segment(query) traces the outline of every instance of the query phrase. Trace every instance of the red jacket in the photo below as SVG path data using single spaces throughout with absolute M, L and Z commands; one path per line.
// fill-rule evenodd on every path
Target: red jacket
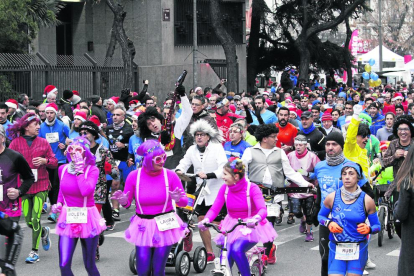
M 31 146 L 29 148 L 27 141 L 22 137 L 18 137 L 13 139 L 9 147 L 9 148 L 18 152 L 22 154 L 32 169 L 37 169 L 37 182 L 33 183 L 27 194 L 36 194 L 36 193 L 49 190 L 50 188 L 49 176 L 46 168 L 53 169 L 57 168 L 58 164 L 58 161 L 55 156 L 49 143 L 45 139 L 40 137 L 36 137 L 33 141 Z M 42 165 L 38 167 L 34 166 L 32 161 L 34 157 L 39 157 L 46 158 L 48 161 L 46 165 Z

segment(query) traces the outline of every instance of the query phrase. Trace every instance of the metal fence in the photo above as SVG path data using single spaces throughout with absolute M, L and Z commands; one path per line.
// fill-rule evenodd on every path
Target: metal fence
M 5 54 L 0 53 L 0 101 L 4 101 L 10 98 L 15 98 L 18 94 L 23 93 L 27 94 L 30 98 L 41 100 L 45 86 L 51 84 L 57 87 L 60 94 L 66 89 L 79 91 L 82 98 L 87 98 L 93 95 L 99 95 L 106 98 L 119 93 L 123 87 L 124 75 L 124 69 L 122 61 L 117 59 L 95 59 L 86 54 L 83 56 L 45 56 L 39 53 L 34 55 L 24 54 Z M 138 90 L 138 67 L 135 63 L 133 68 L 134 77 L 133 90 Z

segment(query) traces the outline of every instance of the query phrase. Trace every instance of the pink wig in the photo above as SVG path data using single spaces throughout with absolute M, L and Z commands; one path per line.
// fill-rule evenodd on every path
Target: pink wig
M 153 163 L 152 159 L 157 156 L 164 154 L 165 154 L 165 152 L 162 147 L 160 143 L 156 140 L 150 139 L 152 140 L 148 140 L 140 145 L 137 150 L 137 154 L 141 156 L 143 156 L 142 162 L 142 166 L 148 170 L 152 171 L 153 169 L 154 171 Z
M 25 134 L 25 128 L 31 124 L 31 123 L 36 122 L 40 124 L 40 120 L 36 114 L 32 113 L 27 113 L 21 118 L 17 120 L 14 124 L 9 127 L 7 131 L 8 131 L 9 135 L 12 139 L 14 139 Z
M 97 163 L 95 162 L 96 158 L 95 155 L 92 154 L 90 150 L 90 143 L 86 138 L 85 136 L 80 136 L 75 138 L 74 138 L 71 144 L 69 145 L 73 145 L 80 146 L 85 150 L 84 153 L 84 157 L 86 158 L 85 163 L 87 165 L 91 165 L 93 166 Z M 66 153 L 67 160 L 70 162 L 72 162 L 71 157 L 69 153 Z

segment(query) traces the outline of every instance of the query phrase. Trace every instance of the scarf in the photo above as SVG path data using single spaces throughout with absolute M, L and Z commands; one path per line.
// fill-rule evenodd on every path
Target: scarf
M 313 130 L 314 132 L 315 126 L 313 122 L 312 125 L 310 127 L 305 129 L 302 125 L 300 125 L 300 129 L 305 135 L 310 134 Z
M 331 127 L 327 129 L 325 128 L 324 127 L 325 130 L 327 135 L 332 131 L 334 126 L 332 125 Z
M 326 160 L 328 165 L 331 166 L 336 166 L 344 162 L 345 158 L 344 154 L 343 153 L 342 151 L 339 155 L 332 157 L 326 156 Z
M 295 154 L 298 159 L 303 159 L 301 158 L 305 157 L 308 152 L 307 148 L 305 148 L 305 150 L 302 154 L 298 154 L 296 150 L 295 153 Z
M 56 121 L 56 116 L 53 121 L 49 122 L 46 118 L 45 122 L 47 124 L 45 125 L 52 126 L 54 125 Z
M 125 125 L 125 121 L 122 122 L 118 124 L 113 123 L 113 126 L 114 130 L 118 130 L 123 129 L 121 128 Z
M 207 145 L 208 147 L 208 142 L 205 146 L 201 147 L 197 145 L 196 145 L 198 150 L 200 151 L 198 152 L 204 153 L 206 149 Z
M 165 145 L 165 150 L 168 151 L 172 150 L 174 148 L 175 144 L 175 137 L 174 132 L 174 128 L 173 126 L 171 130 L 170 139 L 171 139 L 169 143 Z M 166 125 L 162 126 L 162 130 L 166 130 L 166 126 L 164 126 Z M 161 141 L 161 135 L 159 135 L 158 140 Z
M 357 198 L 358 198 L 362 191 L 360 187 L 357 184 L 357 188 L 355 192 L 350 192 L 346 190 L 344 186 L 343 186 L 340 188 L 341 194 L 344 200 L 347 201 L 351 201 Z

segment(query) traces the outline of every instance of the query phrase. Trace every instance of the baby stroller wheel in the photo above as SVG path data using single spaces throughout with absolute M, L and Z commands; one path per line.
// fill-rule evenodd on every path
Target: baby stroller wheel
M 193 258 L 193 264 L 194 268 L 197 273 L 203 273 L 207 265 L 207 253 L 205 248 L 201 246 L 200 246 L 195 249 L 195 250 Z
M 190 270 L 190 257 L 188 253 L 184 251 L 180 251 L 176 258 L 175 265 L 175 270 L 177 275 L 182 276 L 186 276 L 189 274 Z
M 137 275 L 136 262 L 136 252 L 135 248 L 131 251 L 129 259 L 129 267 L 131 272 L 135 275 Z

